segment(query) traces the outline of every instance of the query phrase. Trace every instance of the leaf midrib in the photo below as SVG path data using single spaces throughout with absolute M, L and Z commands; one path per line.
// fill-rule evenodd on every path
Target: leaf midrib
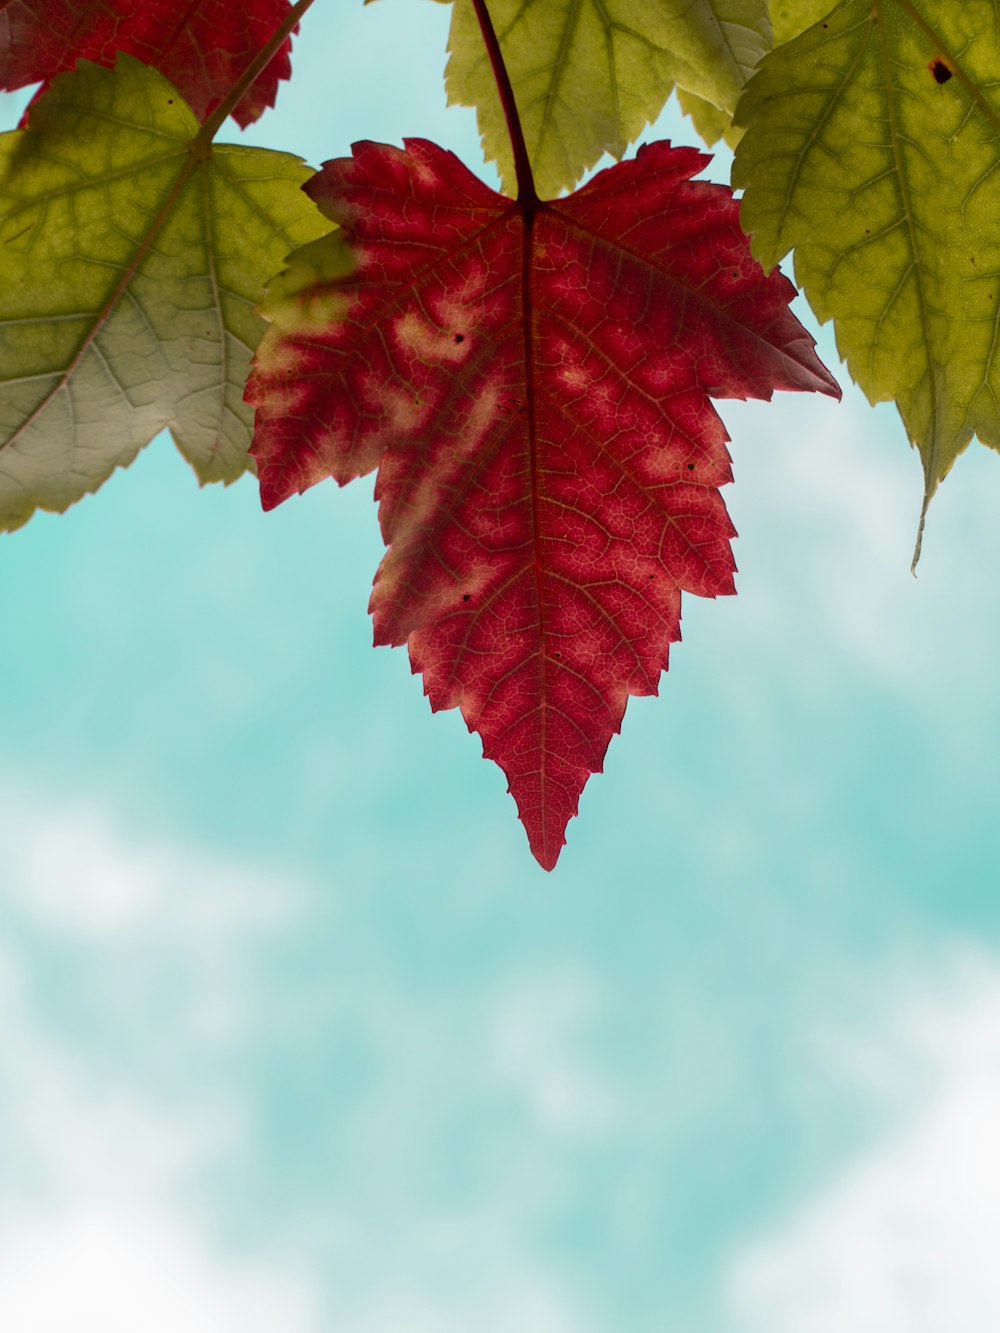
M 931 457 L 936 463 L 940 443 L 937 426 L 937 384 L 932 365 L 928 302 L 918 237 L 918 231 L 911 192 L 902 152 L 895 84 L 892 75 L 887 33 L 884 18 L 884 0 L 872 0 L 873 18 L 879 34 L 879 49 L 882 60 L 886 110 L 888 115 L 890 140 L 895 166 L 900 199 L 903 208 L 914 274 L 923 345 L 928 369 L 927 379 L 930 397 L 931 425 L 929 445 Z M 872 346 L 874 352 L 878 330 L 895 300 L 895 295 L 881 314 Z M 898 285 L 901 290 L 906 278 L 905 274 Z M 912 7 L 907 5 L 903 4 L 913 14 Z

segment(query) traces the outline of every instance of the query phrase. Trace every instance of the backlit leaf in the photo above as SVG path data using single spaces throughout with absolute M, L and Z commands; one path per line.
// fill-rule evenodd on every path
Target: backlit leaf
M 166 426 L 202 482 L 234 479 L 246 469 L 253 413 L 241 399 L 250 359 L 264 326 L 253 308 L 288 250 L 329 228 L 299 189 L 309 171 L 292 156 L 244 147 L 194 146 L 199 125 L 174 88 L 160 74 L 123 55 L 115 72 L 84 62 L 75 73 L 61 75 L 32 109 L 28 129 L 0 135 L 0 526 L 16 528 L 38 507 L 59 511 L 98 486 Z
M 678 87 L 677 95 L 680 108 L 690 119 L 696 131 L 707 146 L 712 147 L 721 140 L 734 149 L 743 135 L 742 127 L 733 123 L 734 106 L 730 105 L 726 109 L 682 87 Z M 833 6 L 834 0 L 769 0 L 768 8 L 773 32 L 773 43 L 775 47 L 791 40 L 827 14 Z
M 769 0 L 768 6 L 773 32 L 774 47 L 790 42 L 801 33 L 826 16 L 834 6 L 836 0 Z
M 573 185 L 606 152 L 618 157 L 658 115 L 675 84 L 731 113 L 748 77 L 770 45 L 771 32 L 765 0 L 490 0 L 490 11 L 511 77 L 539 194 L 548 198 Z M 514 175 L 509 140 L 492 72 L 470 0 L 455 0 L 446 79 L 450 101 L 476 107 L 486 157 L 497 162 L 505 188 L 514 189 Z
M 160 70 L 183 95 L 199 119 L 204 119 L 216 106 L 287 16 L 292 0 L 136 0 L 10 0 L 0 5 L 0 88 L 14 89 L 37 82 L 47 82 L 83 58 L 111 67 L 119 51 L 125 52 Z M 286 42 L 232 112 L 243 127 L 274 103 L 279 81 L 290 76 L 290 42 Z
M 750 255 L 729 190 L 689 179 L 708 161 L 701 153 L 656 142 L 556 203 L 525 207 L 487 188 L 448 152 L 413 139 L 404 150 L 363 142 L 351 158 L 329 162 L 306 189 L 343 230 L 298 252 L 265 303 L 274 325 L 262 341 L 247 392 L 259 410 L 254 448 L 266 508 L 332 474 L 342 484 L 377 467 L 381 527 L 389 550 L 376 577 L 371 603 L 377 644 L 406 644 L 434 709 L 459 706 L 509 780 L 535 856 L 546 869 L 554 865 L 582 788 L 620 726 L 629 694 L 654 694 L 672 642 L 678 638 L 681 590 L 708 596 L 733 592 L 732 529 L 718 490 L 731 476 L 726 432 L 708 396 L 769 397 L 775 388 L 839 392 L 787 305 L 794 289 L 778 272 L 766 277 Z
M 738 119 L 749 127 L 737 151 L 733 183 L 746 188 L 741 215 L 756 254 L 767 267 L 795 248 L 795 274 L 821 321 L 834 318 L 839 349 L 870 401 L 895 399 L 910 438 L 922 455 L 927 499 L 974 434 L 993 448 L 1000 447 L 1000 45 L 1000 8 L 994 0 L 941 4 L 923 0 L 846 0 L 817 24 L 768 58 L 739 105 Z
M 734 125 L 730 114 L 709 102 L 682 89 L 677 89 L 678 103 L 683 113 L 689 117 L 696 131 L 707 147 L 712 147 L 721 141 L 734 148 L 742 134 L 742 130 Z

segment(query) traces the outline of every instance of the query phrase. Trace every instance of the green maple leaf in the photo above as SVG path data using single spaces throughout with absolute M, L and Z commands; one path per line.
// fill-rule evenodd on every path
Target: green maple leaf
M 200 143 L 198 121 L 170 83 L 142 63 L 124 55 L 113 72 L 85 62 L 61 77 L 32 109 L 29 128 L 0 136 L 0 526 L 12 530 L 39 508 L 60 511 L 100 484 L 166 426 L 201 482 L 235 480 L 248 466 L 253 413 L 241 398 L 252 354 L 266 325 L 253 310 L 288 251 L 330 228 L 299 188 L 310 173 L 298 159 L 284 153 Z
M 736 119 L 749 126 L 737 151 L 732 183 L 745 187 L 741 218 L 755 253 L 767 268 L 795 249 L 795 274 L 820 320 L 834 319 L 840 353 L 871 402 L 895 399 L 911 441 L 923 457 L 926 503 L 974 434 L 992 448 L 1000 448 L 1000 85 L 1000 6 L 993 0 L 946 4 L 909 0 L 845 0 L 825 18 L 766 59 L 740 103 Z
M 777 47 L 791 41 L 808 28 L 826 16 L 834 6 L 834 0 L 769 0 L 768 7 L 772 25 L 774 46 Z
M 677 90 L 678 102 L 682 111 L 689 117 L 696 131 L 709 148 L 722 140 L 734 149 L 740 140 L 744 130 L 733 122 L 732 107 L 727 109 L 701 97 L 680 86 Z M 769 0 L 768 7 L 773 34 L 773 43 L 775 47 L 788 42 L 828 13 L 834 0 Z
M 683 89 L 677 88 L 677 98 L 681 111 L 689 117 L 694 128 L 707 147 L 712 147 L 722 140 L 734 149 L 742 134 L 742 130 L 733 124 L 733 115 L 714 104 Z
M 748 77 L 770 45 L 771 31 L 765 0 L 492 0 L 490 10 L 515 92 L 539 195 L 550 198 L 572 185 L 607 152 L 619 158 L 647 124 L 656 118 L 675 84 L 730 114 Z M 506 190 L 514 192 L 514 169 L 506 126 L 473 6 L 460 1 L 454 5 L 446 80 L 450 102 L 475 106 L 487 159 L 496 161 Z

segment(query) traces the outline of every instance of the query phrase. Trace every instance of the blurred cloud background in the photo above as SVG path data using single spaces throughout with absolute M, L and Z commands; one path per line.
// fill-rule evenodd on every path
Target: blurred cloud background
M 551 877 L 533 863 L 502 778 L 455 712 L 431 716 L 403 652 L 372 651 L 366 599 L 380 550 L 369 480 L 341 492 L 330 482 L 264 517 L 252 482 L 201 491 L 166 437 L 66 516 L 41 515 L 2 543 L 0 793 L 0 1321 L 6 1333 L 509 1333 L 994 1333 L 1000 1313 L 1000 1282 L 992 1259 L 1000 1224 L 1000 963 L 997 827 L 1000 481 L 995 457 L 974 445 L 933 502 L 918 580 L 908 574 L 922 478 L 893 409 L 870 409 L 842 372 L 843 404 L 779 395 L 773 404 L 720 404 L 733 439 L 739 597 L 685 604 L 684 633 L 658 700 L 634 700 Z M 318 6 L 307 16 L 280 104 L 243 140 L 298 152 L 315 166 L 361 138 L 432 137 L 486 177 L 471 111 L 445 109 L 441 75 L 449 9 L 419 0 L 384 0 L 376 6 Z M 693 137 L 671 108 L 649 136 Z M 8 98 L 5 124 L 14 125 L 25 98 Z M 829 329 L 820 350 L 837 366 Z

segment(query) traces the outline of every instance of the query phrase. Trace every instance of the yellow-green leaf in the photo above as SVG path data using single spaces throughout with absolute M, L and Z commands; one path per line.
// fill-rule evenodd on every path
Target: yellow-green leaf
M 736 119 L 749 126 L 736 154 L 733 183 L 745 188 L 741 217 L 756 255 L 768 268 L 795 248 L 795 275 L 821 321 L 834 318 L 839 350 L 871 402 L 895 399 L 912 443 L 921 450 L 928 500 L 974 433 L 987 445 L 1000 449 L 1000 4 L 995 0 L 919 0 L 845 0 L 822 21 L 766 59 L 740 103 Z
M 675 83 L 732 114 L 744 83 L 770 45 L 771 31 L 765 0 L 490 0 L 490 9 L 514 89 L 538 191 L 548 198 L 573 185 L 606 151 L 617 158 L 660 112 Z M 505 189 L 514 191 L 513 157 L 493 76 L 471 0 L 455 0 L 450 38 L 447 83 L 450 102 L 476 107 L 486 157 L 497 162 Z
M 61 76 L 32 109 L 29 128 L 0 136 L 0 527 L 17 528 L 38 508 L 60 511 L 98 486 L 116 469 L 166 426 L 202 482 L 235 479 L 248 467 L 253 411 L 241 399 L 251 357 L 265 325 L 253 308 L 287 253 L 330 227 L 299 188 L 310 173 L 296 157 L 270 151 L 196 144 L 199 123 L 173 87 L 160 74 L 129 57 L 120 57 L 115 72 L 82 61 L 75 72 Z
M 696 95 L 679 88 L 677 92 L 678 103 L 683 113 L 689 117 L 695 130 L 709 149 L 721 140 L 734 149 L 742 135 L 742 129 L 734 125 L 731 114 Z
M 791 41 L 814 23 L 825 17 L 834 6 L 834 0 L 769 0 L 769 10 L 773 31 L 773 42 L 775 47 Z

